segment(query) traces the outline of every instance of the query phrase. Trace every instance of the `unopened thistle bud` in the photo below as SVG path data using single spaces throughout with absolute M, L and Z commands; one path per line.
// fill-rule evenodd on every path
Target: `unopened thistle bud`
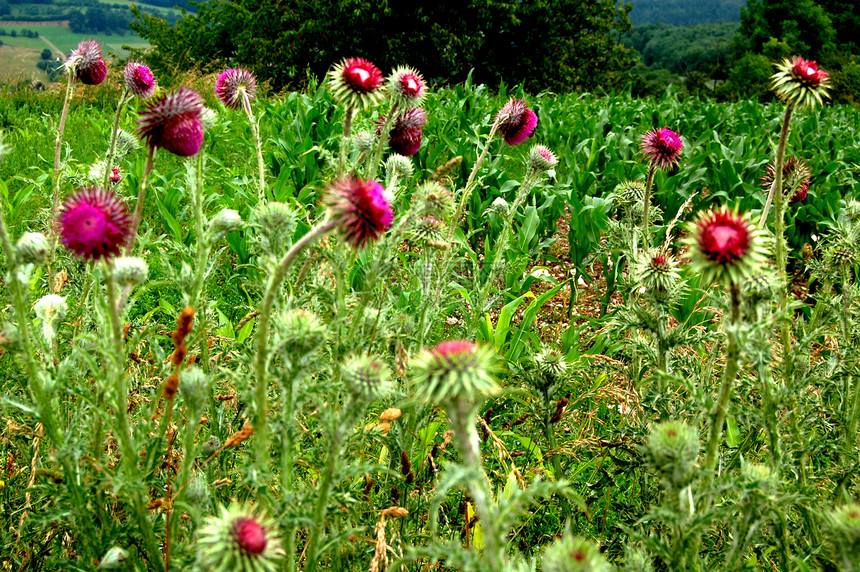
M 431 216 L 442 221 L 446 221 L 450 218 L 453 211 L 453 196 L 447 189 L 438 183 L 432 181 L 422 185 L 416 192 L 413 199 L 417 213 L 423 216 Z
M 741 284 L 742 291 L 745 297 L 752 305 L 763 301 L 771 300 L 777 291 L 777 282 L 776 271 L 769 267 L 763 267 L 761 271 L 752 274 L 744 278 Z
M 326 330 L 324 324 L 316 314 L 303 309 L 289 309 L 279 323 L 279 333 L 275 343 L 276 348 L 289 363 L 298 363 L 317 351 L 326 340 Z
M 213 454 L 221 447 L 221 443 L 220 439 L 216 436 L 212 435 L 202 444 L 201 449 L 201 453 L 204 458 L 208 458 Z
M 812 174 L 810 168 L 805 161 L 794 156 L 790 156 L 785 158 L 783 169 L 783 188 L 784 192 L 789 198 L 789 204 L 801 202 L 806 198 L 809 188 Z M 774 159 L 765 167 L 765 171 L 761 178 L 763 188 L 768 192 L 774 182 L 775 168 L 776 160 Z
M 99 570 L 119 570 L 123 568 L 128 556 L 128 552 L 120 546 L 113 546 L 105 553 L 96 569 Z
M 496 358 L 491 350 L 468 341 L 460 340 L 441 342 L 434 349 L 425 349 L 413 362 L 416 378 L 425 399 L 430 402 L 441 403 L 460 398 L 473 402 L 479 402 L 488 395 L 496 392 L 498 388 L 494 375 L 496 367 Z
M 830 85 L 829 74 L 823 70 L 819 70 L 816 62 L 803 59 L 802 57 L 796 56 L 784 60 L 776 65 L 777 71 L 771 78 L 771 87 L 780 99 L 788 103 L 792 103 L 799 108 L 809 108 L 823 104 L 823 100 L 830 97 L 829 91 Z
M 67 313 L 66 297 L 50 294 L 42 297 L 36 301 L 33 308 L 36 315 L 41 321 L 43 335 L 50 346 L 55 336 L 57 324 L 64 319 Z
M 38 264 L 44 261 L 50 249 L 50 246 L 45 236 L 40 233 L 35 233 L 29 232 L 22 235 L 19 239 L 16 245 L 16 250 L 21 262 L 28 264 Z
M 241 217 L 237 211 L 230 209 L 222 209 L 210 221 L 208 232 L 210 240 L 214 242 L 219 240 L 229 233 L 241 229 L 243 222 Z
M 679 489 L 689 484 L 695 475 L 695 466 L 700 448 L 699 436 L 697 431 L 680 421 L 669 420 L 653 426 L 645 447 L 646 455 L 651 465 L 661 476 L 666 483 Z
M 860 247 L 857 243 L 857 238 L 851 230 L 839 225 L 834 231 L 832 236 L 827 245 L 824 254 L 825 261 L 832 269 L 852 267 L 860 257 Z
M 203 508 L 208 505 L 209 497 L 209 486 L 205 477 L 202 473 L 197 473 L 190 481 L 185 494 L 185 498 L 192 507 Z
M 358 356 L 349 359 L 343 366 L 341 375 L 354 397 L 362 401 L 373 401 L 386 395 L 391 390 L 390 376 L 388 367 L 368 356 Z
M 543 145 L 534 145 L 530 151 L 528 161 L 530 166 L 535 172 L 542 173 L 546 173 L 550 176 L 554 176 L 554 167 L 558 164 L 558 160 L 555 155 L 550 149 Z
M 563 537 L 555 542 L 547 549 L 543 558 L 542 571 L 547 572 L 608 572 L 613 569 L 601 554 L 598 546 L 590 541 L 566 533 Z
M 673 256 L 661 249 L 655 252 L 643 252 L 635 264 L 634 273 L 637 287 L 643 288 L 657 300 L 664 300 L 670 297 L 674 293 L 680 279 L 680 275 L 678 271 L 678 266 Z
M 546 389 L 558 381 L 564 378 L 567 371 L 567 365 L 564 355 L 554 349 L 546 348 L 534 356 L 534 361 L 538 375 L 535 377 L 540 389 Z
M 136 257 L 117 257 L 113 263 L 113 276 L 118 285 L 122 287 L 134 287 L 141 284 L 147 280 L 149 271 L 148 266 L 143 259 Z
M 415 222 L 411 230 L 411 234 L 417 242 L 421 242 L 434 247 L 438 247 L 440 245 L 444 245 L 445 233 L 447 229 L 446 225 L 442 222 L 432 217 L 428 216 L 422 218 Z
M 195 416 L 204 410 L 209 398 L 209 385 L 207 375 L 199 368 L 193 365 L 184 368 L 181 372 L 179 382 L 179 389 L 182 396 L 188 406 Z
M 283 203 L 272 201 L 257 206 L 252 214 L 251 221 L 257 231 L 257 236 L 260 240 L 265 251 L 271 254 L 280 254 L 290 240 L 297 225 L 296 214 L 292 208 Z
M 502 197 L 500 196 L 495 198 L 485 211 L 485 215 L 495 215 L 501 217 L 507 217 L 510 211 L 510 204 Z
M 283 555 L 281 541 L 275 533 L 274 523 L 258 511 L 250 507 L 233 504 L 228 508 L 222 507 L 218 515 L 206 518 L 198 533 L 197 550 L 197 563 L 200 569 L 218 572 L 267 572 L 276 568 Z
M 411 178 L 413 171 L 413 163 L 408 157 L 398 154 L 394 154 L 389 156 L 385 163 L 386 180 L 392 180 L 396 178 L 398 180 L 403 180 Z

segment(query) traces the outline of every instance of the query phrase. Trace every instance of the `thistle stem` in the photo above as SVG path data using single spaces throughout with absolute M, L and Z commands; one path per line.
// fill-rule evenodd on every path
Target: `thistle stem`
M 247 92 L 243 90 L 242 95 L 242 103 L 245 112 L 248 116 L 254 142 L 258 165 L 259 191 L 258 200 L 262 202 L 265 198 L 266 185 L 265 178 L 265 171 L 264 162 L 262 154 L 262 144 L 258 125 L 253 112 Z
M 52 200 L 51 220 L 56 221 L 59 215 L 60 205 L 59 197 L 60 193 L 61 168 L 61 153 L 64 134 L 70 103 L 74 95 L 75 76 L 71 69 L 67 69 L 67 85 L 56 138 L 52 187 L 53 187 Z M 53 231 L 51 239 L 51 246 L 47 261 L 48 291 L 54 291 L 55 276 L 53 270 L 53 263 L 55 259 L 58 239 L 58 233 Z
M 105 168 L 102 181 L 102 188 L 108 189 L 116 148 L 116 143 L 122 111 L 127 103 L 132 98 L 129 94 L 128 88 L 124 88 L 119 100 L 116 111 L 112 128 L 110 142 L 106 157 Z
M 352 120 L 355 112 L 352 106 L 347 106 L 345 110 L 342 138 L 340 144 L 340 148 L 337 173 L 339 178 L 343 176 L 345 171 L 347 154 L 349 148 Z
M 643 247 L 647 249 L 650 247 L 650 206 L 653 182 L 657 167 L 656 163 L 652 161 L 649 166 L 643 203 L 642 233 L 644 242 Z M 634 256 L 637 254 L 634 240 Z
M 380 133 L 374 154 L 368 169 L 367 179 L 374 180 L 381 160 L 383 149 L 388 142 L 390 128 L 398 108 L 398 103 L 396 98 L 392 103 L 389 113 L 385 117 L 383 124 L 380 129 Z
M 144 202 L 149 178 L 153 167 L 155 151 L 155 147 L 150 147 L 146 162 L 143 176 L 141 180 L 135 210 L 132 217 L 131 230 L 128 243 L 125 250 L 125 256 L 130 256 L 134 248 L 140 223 L 142 218 Z
M 555 405 L 550 398 L 549 389 L 543 391 L 543 399 L 544 403 L 542 423 L 548 446 L 555 479 L 557 481 L 563 478 L 563 471 L 560 459 L 560 455 L 557 450 L 557 445 L 552 418 L 555 411 Z M 572 516 L 570 505 L 567 498 L 562 497 L 560 500 L 563 513 L 565 519 L 570 519 Z
M 267 432 L 268 392 L 267 370 L 268 358 L 268 330 L 273 306 L 283 280 L 291 264 L 303 250 L 317 240 L 337 227 L 339 223 L 335 220 L 325 219 L 314 227 L 290 248 L 275 268 L 268 281 L 260 311 L 257 335 L 257 345 L 255 359 L 256 387 L 255 394 L 255 404 L 256 408 L 254 422 L 255 440 L 255 463 L 258 475 L 263 478 L 268 472 L 269 468 Z

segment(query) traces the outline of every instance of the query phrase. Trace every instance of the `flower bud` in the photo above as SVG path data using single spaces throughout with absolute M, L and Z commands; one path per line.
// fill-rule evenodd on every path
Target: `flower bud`
M 67 311 L 66 298 L 56 295 L 50 294 L 42 297 L 34 303 L 34 311 L 37 317 L 41 319 L 43 334 L 49 346 L 52 342 L 56 332 L 55 330 L 56 324 L 65 318 Z
M 113 271 L 114 280 L 122 287 L 134 287 L 146 281 L 148 277 L 148 266 L 143 259 L 136 257 L 120 257 L 114 260 Z
M 288 206 L 282 203 L 273 201 L 265 203 L 256 207 L 252 215 L 252 222 L 257 231 L 257 236 L 266 254 L 280 255 L 290 240 L 297 224 L 294 211 Z
M 40 233 L 27 232 L 21 236 L 16 245 L 16 249 L 21 261 L 28 264 L 38 264 L 44 261 L 50 249 L 49 243 L 45 236 Z
M 601 554 L 597 545 L 584 539 L 566 533 L 563 537 L 555 542 L 547 549 L 543 559 L 542 572 L 606 572 L 613 570 Z
M 206 518 L 199 530 L 196 547 L 198 568 L 205 570 L 225 571 L 264 571 L 277 569 L 279 562 L 283 556 L 281 541 L 275 533 L 275 525 L 271 520 L 250 507 L 234 504 L 227 508 L 221 508 L 219 515 Z
M 209 500 L 209 486 L 203 474 L 199 473 L 193 477 L 192 477 L 186 490 L 185 496 L 189 504 L 194 507 L 198 507 L 202 508 L 206 506 Z
M 857 570 L 860 565 L 860 504 L 853 503 L 838 508 L 830 512 L 828 520 L 834 543 L 841 556 L 842 562 L 841 570 Z
M 363 401 L 373 401 L 382 397 L 391 390 L 390 376 L 388 368 L 368 356 L 357 356 L 349 359 L 344 365 L 342 371 L 342 376 L 347 386 L 356 398 Z
M 221 446 L 220 440 L 216 435 L 212 435 L 205 441 L 201 447 L 201 454 L 204 459 L 209 457 L 217 451 Z
M 539 389 L 546 389 L 564 377 L 567 371 L 567 364 L 563 355 L 559 352 L 555 350 L 546 348 L 534 356 L 534 362 L 537 369 L 537 376 L 534 377 Z
M 209 239 L 214 242 L 219 240 L 224 237 L 227 233 L 235 231 L 241 228 L 243 222 L 238 212 L 231 209 L 223 209 L 211 219 L 208 231 Z
M 540 173 L 547 173 L 551 176 L 554 176 L 554 168 L 558 163 L 558 159 L 550 149 L 543 145 L 538 144 L 532 147 L 529 153 L 528 163 L 533 170 Z
M 494 377 L 496 358 L 491 350 L 468 341 L 460 340 L 441 342 L 435 348 L 424 350 L 414 361 L 417 380 L 425 399 L 430 402 L 439 403 L 462 398 L 476 403 L 499 388 Z
M 669 420 L 653 426 L 646 443 L 646 456 L 654 469 L 660 474 L 667 486 L 672 486 L 679 489 L 690 483 L 695 475 L 695 464 L 698 457 L 700 446 L 698 432 L 682 422 Z
M 209 384 L 206 374 L 199 368 L 193 365 L 183 369 L 180 375 L 180 381 L 179 388 L 183 398 L 189 407 L 195 417 L 204 410 L 207 404 L 209 396 Z
M 413 163 L 408 157 L 398 154 L 394 154 L 389 156 L 385 163 L 386 181 L 390 181 L 394 179 L 400 180 L 409 179 L 413 173 Z

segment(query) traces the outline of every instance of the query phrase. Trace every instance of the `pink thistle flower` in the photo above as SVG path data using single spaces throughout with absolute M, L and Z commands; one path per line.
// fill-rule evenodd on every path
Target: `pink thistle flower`
M 771 87 L 780 99 L 794 104 L 801 108 L 811 107 L 822 104 L 825 97 L 829 97 L 830 82 L 828 73 L 819 69 L 815 61 L 806 60 L 798 56 L 787 58 L 777 65 L 777 71 L 771 78 Z
M 690 247 L 691 265 L 694 271 L 702 273 L 705 280 L 726 276 L 729 281 L 739 284 L 744 277 L 754 274 L 760 267 L 766 255 L 766 237 L 752 225 L 748 218 L 724 206 L 717 210 L 702 213 L 689 225 L 690 235 L 685 241 Z
M 423 386 L 423 392 L 428 401 L 443 403 L 451 399 L 464 398 L 471 401 L 479 401 L 488 394 L 495 392 L 498 388 L 494 375 L 496 368 L 496 357 L 490 349 L 465 340 L 452 340 L 439 343 L 433 348 L 422 351 L 414 362 L 419 385 Z
M 149 147 L 154 149 L 162 148 L 178 156 L 187 157 L 197 155 L 202 145 L 204 132 L 202 122 L 203 101 L 198 93 L 188 87 L 180 87 L 177 91 L 164 95 L 153 102 L 138 118 L 138 133 L 146 142 Z
M 531 148 L 529 155 L 529 164 L 535 171 L 543 173 L 552 170 L 557 165 L 558 160 L 554 153 L 550 149 L 543 145 L 538 144 Z
M 797 56 L 792 59 L 791 72 L 795 79 L 806 84 L 812 88 L 816 88 L 826 81 L 829 75 L 826 71 L 819 70 L 816 62 L 803 59 L 802 57 Z
M 394 70 L 388 79 L 388 90 L 391 95 L 408 105 L 415 106 L 419 105 L 426 92 L 426 85 L 421 75 L 416 71 L 408 67 L 401 67 Z
M 113 167 L 110 174 L 109 179 L 110 182 L 115 184 L 120 182 L 122 177 L 121 176 L 120 169 L 117 167 Z
M 219 76 L 216 83 L 215 92 L 219 99 L 228 107 L 233 109 L 237 109 L 243 104 L 243 100 L 246 96 L 249 101 L 255 99 L 257 88 L 255 76 L 249 70 L 242 68 L 231 68 L 222 72 Z
M 678 134 L 668 128 L 664 128 L 651 130 L 646 133 L 641 140 L 640 147 L 643 153 L 650 163 L 661 169 L 668 169 L 678 164 L 683 148 L 683 144 Z
M 156 83 L 153 75 L 150 69 L 146 65 L 136 62 L 129 62 L 124 69 L 124 83 L 129 92 L 142 99 L 147 99 L 155 93 L 156 87 Z
M 347 106 L 360 109 L 369 107 L 375 104 L 380 98 L 379 86 L 383 83 L 383 76 L 379 69 L 372 63 L 362 58 L 348 58 L 333 68 L 329 75 L 329 87 L 336 99 Z
M 76 255 L 87 260 L 107 258 L 119 254 L 121 247 L 129 240 L 131 219 L 123 202 L 114 192 L 96 187 L 77 190 L 64 204 L 59 215 L 60 237 L 64 246 Z
M 389 132 L 389 145 L 394 152 L 404 156 L 410 156 L 416 153 L 420 148 L 422 142 L 423 128 L 427 120 L 427 112 L 420 108 L 414 107 L 409 109 L 405 112 L 397 116 Z
M 393 211 L 385 196 L 383 186 L 372 180 L 365 181 L 359 178 L 349 178 L 333 182 L 326 193 L 331 218 L 338 221 L 340 229 L 348 243 L 354 248 L 360 248 L 379 237 L 390 228 L 393 220 Z
M 517 145 L 525 141 L 532 135 L 536 128 L 538 123 L 538 117 L 532 110 L 528 108 L 527 103 L 523 100 L 511 98 L 498 113 L 496 117 L 497 127 L 499 131 L 508 145 Z
M 99 85 L 105 80 L 107 73 L 107 66 L 105 61 L 102 56 L 101 46 L 98 41 L 91 39 L 82 41 L 76 49 L 72 51 L 66 65 L 74 71 L 77 79 L 86 85 Z
M 811 170 L 806 162 L 794 156 L 785 157 L 783 168 L 783 188 L 786 193 L 792 193 L 788 204 L 793 204 L 804 201 L 808 193 L 811 180 Z M 763 187 L 767 193 L 773 184 L 776 166 L 776 161 L 774 158 L 765 168 L 765 172 L 761 179 Z
M 265 530 L 261 524 L 255 519 L 248 517 L 238 517 L 232 524 L 231 537 L 241 551 L 251 555 L 259 555 L 264 552 L 268 541 Z

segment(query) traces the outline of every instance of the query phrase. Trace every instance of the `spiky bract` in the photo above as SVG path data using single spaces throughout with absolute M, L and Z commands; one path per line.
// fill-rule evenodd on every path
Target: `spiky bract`
M 679 135 L 667 127 L 650 130 L 643 136 L 640 144 L 640 148 L 643 154 L 651 164 L 660 169 L 670 169 L 678 164 L 683 150 L 683 143 Z
M 382 397 L 389 393 L 391 389 L 390 372 L 389 368 L 369 356 L 363 355 L 350 358 L 342 367 L 342 377 L 353 396 L 362 401 L 373 401 Z
M 349 178 L 333 181 L 327 192 L 327 200 L 331 219 L 338 221 L 340 230 L 347 242 L 354 248 L 361 248 L 380 237 L 391 226 L 393 219 L 393 211 L 385 196 L 383 186 L 372 180 L 365 181 L 360 178 Z
M 789 197 L 790 204 L 803 201 L 807 196 L 811 179 L 811 169 L 805 161 L 799 158 L 793 156 L 785 157 L 783 168 L 783 191 L 785 195 Z M 774 182 L 776 166 L 776 160 L 774 159 L 765 167 L 765 171 L 761 178 L 762 186 L 766 192 L 770 189 Z
M 739 284 L 744 277 L 757 271 L 765 257 L 767 251 L 766 236 L 750 222 L 749 217 L 724 206 L 716 210 L 710 210 L 702 213 L 687 227 L 690 233 L 686 241 L 690 248 L 691 265 L 694 271 L 702 273 L 705 281 L 724 279 Z
M 151 103 L 140 115 L 138 122 L 138 135 L 143 138 L 149 147 L 155 149 L 162 148 L 178 156 L 187 157 L 197 155 L 203 143 L 204 131 L 202 122 L 203 100 L 197 92 L 187 87 L 181 87 L 177 90 L 164 95 Z
M 797 56 L 790 58 L 786 58 L 780 63 L 776 65 L 777 71 L 771 78 L 771 87 L 776 93 L 779 98 L 800 108 L 810 108 L 823 104 L 823 100 L 830 97 L 829 91 L 830 85 L 829 74 L 823 70 L 819 70 L 816 62 Z
M 365 109 L 374 106 L 382 98 L 382 91 L 378 89 L 383 81 L 383 77 L 379 69 L 372 63 L 362 58 L 347 58 L 335 66 L 329 73 L 328 85 L 336 100 L 350 108 Z
M 636 261 L 634 269 L 635 282 L 638 288 L 645 288 L 646 292 L 659 301 L 663 301 L 674 293 L 678 285 L 680 277 L 677 263 L 672 255 L 662 249 L 651 252 L 642 252 Z
M 502 108 L 498 113 L 496 117 L 498 131 L 503 137 L 505 141 L 508 145 L 517 145 L 527 140 L 532 135 L 536 128 L 538 123 L 538 116 L 530 109 L 525 101 L 517 98 L 511 98 Z
M 155 93 L 156 87 L 156 81 L 149 67 L 139 62 L 129 61 L 124 68 L 124 83 L 129 92 L 138 97 L 143 99 L 147 99 Z
M 391 96 L 395 98 L 403 104 L 409 106 L 416 106 L 420 104 L 424 97 L 426 92 L 426 85 L 420 73 L 413 69 L 408 67 L 399 67 L 390 74 L 387 80 L 387 88 Z
M 60 236 L 62 244 L 74 254 L 87 260 L 96 260 L 117 255 L 129 239 L 131 220 L 124 202 L 114 192 L 96 187 L 91 187 L 78 190 L 70 196 L 64 204 L 59 215 Z
M 413 202 L 415 205 L 415 212 L 423 216 L 431 216 L 440 220 L 446 221 L 451 217 L 453 210 L 453 196 L 449 190 L 437 182 L 430 181 L 420 186 L 413 196 Z
M 279 562 L 284 555 L 280 539 L 275 534 L 274 523 L 253 508 L 232 503 L 229 508 L 221 507 L 218 515 L 206 518 L 198 533 L 198 539 L 196 548 L 197 566 L 202 570 L 217 572 L 273 572 L 279 569 Z
M 107 73 L 107 66 L 105 61 L 102 56 L 101 44 L 97 41 L 92 39 L 88 39 L 80 42 L 77 48 L 72 51 L 66 63 L 67 67 L 72 70 L 78 80 L 85 85 L 99 85 L 105 80 Z
M 645 447 L 646 457 L 654 469 L 659 473 L 666 483 L 679 488 L 686 486 L 695 476 L 695 466 L 700 449 L 698 431 L 681 421 L 669 420 L 653 426 L 647 440 Z
M 252 72 L 244 68 L 229 68 L 222 72 L 216 81 L 215 92 L 217 96 L 222 102 L 226 106 L 233 109 L 237 109 L 243 106 L 244 99 L 251 101 L 256 97 L 257 87 L 256 80 Z
M 545 173 L 553 170 L 558 163 L 558 160 L 554 153 L 546 146 L 538 144 L 533 146 L 530 151 L 528 160 L 531 168 L 535 171 L 541 173 Z
M 496 358 L 491 349 L 465 340 L 454 340 L 440 343 L 433 349 L 425 349 L 414 361 L 417 382 L 425 399 L 430 402 L 441 403 L 460 398 L 473 402 L 478 402 L 488 395 L 496 392 L 498 388 L 494 374 L 496 367 Z

